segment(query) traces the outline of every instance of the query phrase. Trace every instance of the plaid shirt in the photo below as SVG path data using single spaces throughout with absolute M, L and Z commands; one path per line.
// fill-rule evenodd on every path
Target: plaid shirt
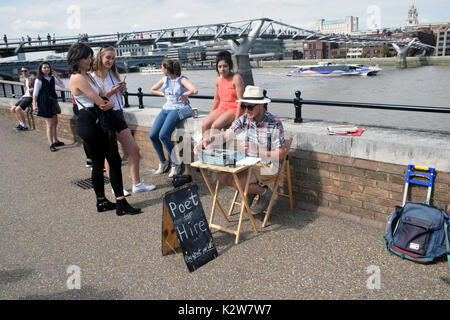
M 248 118 L 246 112 L 239 118 L 233 122 L 230 128 L 236 134 L 243 132 L 245 132 L 245 141 L 250 143 L 259 150 L 274 151 L 285 145 L 284 131 L 282 123 L 277 117 L 266 111 L 264 114 L 263 119 L 258 123 L 254 120 Z M 247 155 L 254 157 L 259 157 L 259 155 L 250 153 Z

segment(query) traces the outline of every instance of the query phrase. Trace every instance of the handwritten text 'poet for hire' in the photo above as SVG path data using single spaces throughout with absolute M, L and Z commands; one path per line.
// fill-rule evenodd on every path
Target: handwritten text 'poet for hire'
M 174 202 L 169 202 L 169 207 L 171 211 L 174 218 L 177 218 L 178 215 L 183 215 L 184 220 L 190 225 L 186 228 L 186 224 L 181 224 L 181 226 L 177 226 L 177 232 L 180 237 L 180 241 L 183 241 L 189 239 L 189 237 L 194 237 L 201 232 L 204 232 L 208 229 L 204 221 L 195 222 L 192 226 L 191 224 L 190 226 L 193 213 L 193 209 L 198 206 L 199 202 L 197 194 L 190 193 L 192 194 L 188 198 L 184 203 L 178 204 Z

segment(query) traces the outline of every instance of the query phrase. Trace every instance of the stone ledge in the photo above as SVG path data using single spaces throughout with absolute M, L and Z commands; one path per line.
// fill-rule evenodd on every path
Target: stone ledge
M 290 119 L 282 119 L 286 137 L 294 137 L 292 147 L 295 153 L 314 152 L 351 158 L 355 158 L 401 165 L 413 164 L 432 167 L 439 171 L 450 172 L 450 135 L 409 130 L 398 130 L 364 126 L 364 133 L 360 137 L 344 136 L 332 136 L 326 135 L 326 128 L 334 123 L 313 121 L 296 124 Z M 125 109 L 124 115 L 129 125 L 141 126 L 150 128 L 161 108 L 149 108 L 139 109 L 135 107 Z M 197 119 L 189 118 L 178 126 L 192 133 L 201 128 L 202 116 Z M 60 103 L 62 114 L 73 117 L 72 103 Z M 6 108 L 14 105 L 18 99 L 0 98 L 0 106 Z

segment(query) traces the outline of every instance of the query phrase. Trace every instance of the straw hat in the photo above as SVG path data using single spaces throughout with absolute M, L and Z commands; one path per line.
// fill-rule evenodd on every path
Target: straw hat
M 252 104 L 263 104 L 271 102 L 271 100 L 265 97 L 264 96 L 263 91 L 260 87 L 248 85 L 245 89 L 242 99 L 235 101 L 238 102 L 242 102 Z

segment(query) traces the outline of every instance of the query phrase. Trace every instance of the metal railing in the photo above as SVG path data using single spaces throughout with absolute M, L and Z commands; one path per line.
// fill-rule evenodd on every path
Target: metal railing
M 290 104 L 294 106 L 295 110 L 295 115 L 294 122 L 299 123 L 303 122 L 302 113 L 302 106 L 305 105 L 331 106 L 336 107 L 363 108 L 372 109 L 377 109 L 401 111 L 430 112 L 435 113 L 450 113 L 450 107 L 426 106 L 408 105 L 388 104 L 353 102 L 332 101 L 314 100 L 305 100 L 301 98 L 301 91 L 295 91 L 295 98 L 289 99 L 273 98 L 269 97 L 273 103 Z M 138 99 L 138 108 L 144 108 L 144 102 L 143 104 L 144 97 L 161 97 L 153 94 L 147 94 L 142 92 L 142 88 L 138 88 L 138 93 L 133 93 L 125 92 L 124 97 L 125 102 L 124 105 L 125 108 L 129 107 L 128 96 L 136 96 Z M 212 100 L 214 96 L 198 95 L 190 96 L 189 99 L 207 99 Z M 264 89 L 264 96 L 268 93 Z
M 25 92 L 24 85 L 22 82 L 8 81 L 4 80 L 0 80 L 0 97 L 9 98 L 20 98 Z M 57 87 L 56 89 L 57 95 L 59 100 L 63 102 L 72 102 L 72 95 L 70 89 Z
M 378 109 L 397 111 L 406 111 L 434 113 L 450 113 L 450 107 L 428 106 L 409 105 L 389 104 L 354 102 L 331 101 L 315 100 L 305 100 L 301 98 L 301 91 L 296 91 L 293 99 L 270 98 L 273 103 L 289 104 L 294 106 L 295 114 L 294 122 L 299 123 L 303 122 L 302 113 L 302 105 L 309 105 L 355 108 Z M 10 81 L 0 80 L 0 96 L 6 97 L 17 98 L 24 94 L 24 87 L 23 83 Z M 141 88 L 139 88 L 137 93 L 124 92 L 124 108 L 130 108 L 129 97 L 138 97 L 138 109 L 144 109 L 144 97 L 160 97 L 158 95 L 143 93 Z M 69 88 L 57 88 L 58 98 L 63 102 L 71 102 L 72 96 Z M 189 96 L 190 99 L 196 99 L 213 100 L 214 96 L 202 95 Z M 268 93 L 264 90 L 264 96 Z

